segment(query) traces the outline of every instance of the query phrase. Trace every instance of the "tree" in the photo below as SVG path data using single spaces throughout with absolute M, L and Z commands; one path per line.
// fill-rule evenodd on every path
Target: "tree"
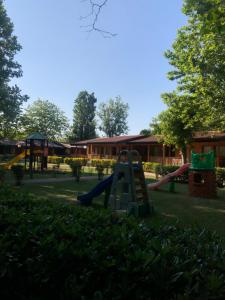
M 21 126 L 20 131 L 23 132 L 24 137 L 34 132 L 39 132 L 45 135 L 48 139 L 53 140 L 61 139 L 64 134 L 68 130 L 69 126 L 68 120 L 64 114 L 64 112 L 59 109 L 56 105 L 47 100 L 42 100 L 40 99 L 36 101 L 31 105 L 30 104 L 21 118 Z
M 200 130 L 225 130 L 225 26 L 225 4 L 224 0 L 209 0 L 205 1 L 199 0 L 184 0 L 183 11 L 188 17 L 188 24 L 179 30 L 175 41 L 172 46 L 172 50 L 168 50 L 165 54 L 174 69 L 168 73 L 168 79 L 177 81 L 177 86 L 176 90 L 162 95 L 163 102 L 168 106 L 168 110 L 159 115 L 158 121 L 162 123 L 158 125 L 166 140 L 174 143 L 184 149 L 186 144 L 190 141 L 193 131 Z
M 14 59 L 15 55 L 21 50 L 21 46 L 17 41 L 17 37 L 13 33 L 13 25 L 9 18 L 3 5 L 3 1 L 0 0 L 0 137 L 9 137 L 14 134 L 14 128 L 16 127 L 21 111 L 21 106 L 23 102 L 27 101 L 28 96 L 24 95 L 21 95 L 21 91 L 17 85 L 9 85 L 11 79 L 21 77 L 22 73 L 21 66 Z
M 151 130 L 149 129 L 142 129 L 139 134 L 142 135 L 146 136 L 150 136 L 151 134 Z
M 81 91 L 78 96 L 75 100 L 74 103 L 73 116 L 73 120 L 72 133 L 71 140 L 76 141 L 84 140 L 94 138 L 96 137 L 96 130 L 95 132 L 96 125 L 95 120 L 96 104 L 97 100 L 94 95 L 94 93 L 89 94 L 87 91 Z
M 122 134 L 127 134 L 128 130 L 127 122 L 128 112 L 129 107 L 128 104 L 123 102 L 120 96 L 119 96 L 115 98 L 115 100 L 111 99 L 106 103 L 100 103 L 98 111 L 98 115 L 100 119 L 101 123 L 99 129 L 105 133 L 107 137 L 118 136 Z

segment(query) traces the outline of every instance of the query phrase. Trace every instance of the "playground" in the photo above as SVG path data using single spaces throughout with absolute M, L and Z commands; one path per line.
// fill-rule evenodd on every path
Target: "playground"
M 123 212 L 140 217 L 148 218 L 151 224 L 160 225 L 165 222 L 171 224 L 179 223 L 181 226 L 192 225 L 196 225 L 220 232 L 225 233 L 223 222 L 225 211 L 225 187 L 217 188 L 216 183 L 214 168 L 215 159 L 212 151 L 207 154 L 192 154 L 192 164 L 188 163 L 162 177 L 157 180 L 153 178 L 153 174 L 144 173 L 142 161 L 138 152 L 134 150 L 130 151 L 122 150 L 114 167 L 114 173 L 107 175 L 103 178 L 97 178 L 96 173 L 88 173 L 90 168 L 78 166 L 76 160 L 75 169 L 75 174 L 71 165 L 61 164 L 61 169 L 53 164 L 49 164 L 47 169 L 48 155 L 48 142 L 41 134 L 35 133 L 28 137 L 26 141 L 26 147 L 22 153 L 18 155 L 9 162 L 3 165 L 6 171 L 5 180 L 7 184 L 13 185 L 13 177 L 10 168 L 15 164 L 20 162 L 19 167 L 24 168 L 27 170 L 23 179 L 23 183 L 18 189 L 26 193 L 30 193 L 37 197 L 54 200 L 55 199 L 72 201 L 76 204 L 92 206 L 97 209 L 108 208 L 115 212 Z M 189 184 L 179 183 L 175 183 L 173 179 L 177 178 L 189 169 Z M 76 176 L 79 169 L 83 173 L 81 179 L 76 180 L 71 175 Z M 94 170 L 100 170 L 98 165 Z M 16 190 L 18 187 L 12 187 Z
M 156 226 L 160 226 L 165 223 L 168 224 L 174 224 L 178 222 L 181 226 L 188 226 L 197 225 L 222 234 L 225 234 L 224 220 L 225 214 L 225 188 L 218 188 L 218 195 L 217 199 L 208 199 L 192 197 L 188 196 L 188 184 L 175 183 L 175 192 L 171 193 L 169 190 L 171 184 L 167 183 L 157 191 L 149 191 L 149 198 L 153 201 L 154 209 L 154 215 L 147 217 L 150 223 Z M 79 183 L 75 182 L 70 173 L 50 179 L 50 177 L 43 178 L 35 175 L 35 179 L 32 181 L 28 179 L 21 187 L 14 186 L 13 189 L 17 191 L 19 190 L 33 195 L 41 199 L 48 199 L 53 201 L 57 200 L 74 202 L 77 195 L 85 194 L 95 187 L 99 182 L 96 176 L 91 176 L 93 177 L 83 175 Z M 93 209 L 104 209 L 104 195 L 102 194 L 94 199 L 92 205 Z M 156 179 L 146 179 L 146 184 L 156 182 Z M 43 182 L 39 182 L 40 178 Z

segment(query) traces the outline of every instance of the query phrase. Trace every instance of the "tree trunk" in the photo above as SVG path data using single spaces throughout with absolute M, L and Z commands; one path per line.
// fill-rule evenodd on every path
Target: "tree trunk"
M 187 161 L 187 149 L 186 145 L 182 145 L 181 149 L 182 163 L 183 164 L 185 164 Z

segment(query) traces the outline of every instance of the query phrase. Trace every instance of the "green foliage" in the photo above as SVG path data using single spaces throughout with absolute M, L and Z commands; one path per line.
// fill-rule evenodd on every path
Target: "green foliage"
M 161 163 L 151 162 L 143 162 L 143 168 L 144 172 L 150 172 L 154 173 L 156 172 L 156 168 L 161 165 L 159 164 Z
M 48 139 L 55 140 L 62 138 L 62 137 L 68 129 L 69 125 L 68 121 L 63 111 L 62 111 L 53 103 L 47 100 L 43 100 L 39 99 L 39 100 L 33 102 L 32 105 L 29 105 L 21 119 L 20 129 L 25 137 L 34 132 L 39 132 L 46 136 Z
M 85 166 L 87 162 L 87 159 L 83 158 L 66 158 L 65 157 L 64 162 L 69 165 L 72 171 L 73 176 L 75 177 L 77 182 L 79 182 L 80 181 L 81 173 L 82 166 Z
M 96 169 L 98 176 L 98 180 L 102 180 L 104 176 L 104 166 L 100 164 L 98 165 L 96 165 Z
M 85 158 L 80 158 L 76 157 L 76 158 L 71 157 L 67 157 L 65 158 L 64 159 L 64 163 L 65 163 L 69 165 L 73 164 L 76 165 L 85 166 L 87 163 L 87 159 Z
M 53 299 L 57 300 L 64 299 L 197 299 L 225 299 L 225 268 L 224 243 L 218 236 L 203 229 L 163 225 L 159 228 L 154 228 L 145 222 L 138 222 L 131 218 L 122 217 L 118 218 L 112 218 L 110 212 L 75 206 L 71 203 L 59 201 L 48 201 L 37 199 L 26 194 L 16 193 L 7 188 L 2 188 L 0 192 L 0 203 L 1 207 L 0 222 L 0 256 L 1 260 L 0 269 L 1 278 L 0 283 L 0 299 Z
M 101 165 L 102 166 L 105 168 L 113 168 L 116 162 L 116 160 L 112 159 L 91 159 L 89 162 L 90 165 L 94 167 Z
M 28 97 L 20 94 L 21 92 L 18 86 L 10 84 L 11 79 L 21 77 L 22 75 L 22 71 L 21 67 L 18 62 L 14 60 L 15 55 L 21 50 L 21 47 L 17 40 L 17 37 L 13 33 L 13 24 L 10 20 L 4 7 L 2 0 L 0 0 L 0 47 L 1 51 L 0 60 L 0 122 L 0 137 L 11 137 L 15 135 L 18 119 L 20 115 L 21 111 L 21 106 L 24 101 L 27 101 Z
M 81 91 L 78 96 L 75 100 L 74 102 L 73 117 L 72 136 L 70 137 L 72 141 L 78 141 L 90 139 L 96 137 L 95 126 L 96 128 L 95 119 L 95 114 L 96 108 L 95 103 L 96 105 L 97 100 L 94 95 L 94 93 L 89 94 L 87 91 Z
M 59 165 L 61 165 L 59 164 L 64 162 L 64 158 L 59 156 L 48 156 L 48 163 L 50 163 Z
M 14 175 L 16 183 L 16 185 L 19 185 L 17 186 L 21 185 L 22 180 L 24 176 L 24 167 L 21 165 L 13 165 L 11 168 L 12 171 Z
M 142 129 L 139 134 L 142 135 L 146 136 L 150 136 L 151 134 L 151 130 L 149 129 Z
M 4 168 L 0 167 L 0 185 L 2 185 L 4 183 L 6 171 Z
M 164 141 L 169 144 L 173 144 L 179 147 L 184 147 L 190 141 L 193 131 L 202 130 L 224 130 L 225 126 L 225 40 L 225 4 L 224 0 L 210 0 L 204 1 L 184 0 L 183 11 L 188 18 L 188 24 L 180 29 L 171 50 L 166 51 L 165 55 L 173 69 L 168 74 L 169 79 L 177 82 L 177 87 L 175 91 L 163 94 L 162 97 L 164 102 L 169 108 L 158 116 L 158 120 L 155 124 L 157 128 L 164 137 Z
M 101 123 L 99 129 L 105 133 L 107 137 L 118 136 L 123 134 L 127 134 L 128 130 L 127 122 L 128 112 L 129 107 L 128 104 L 123 102 L 120 96 L 119 96 L 114 99 L 110 99 L 107 103 L 100 103 L 98 111 L 98 115 L 100 119 Z

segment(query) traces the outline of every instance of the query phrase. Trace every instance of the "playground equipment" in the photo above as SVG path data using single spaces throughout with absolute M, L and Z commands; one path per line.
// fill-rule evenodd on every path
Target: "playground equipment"
M 109 201 L 109 205 L 113 211 L 120 211 L 139 216 L 147 214 L 151 212 L 152 206 L 149 201 L 141 159 L 139 154 L 136 150 L 130 151 L 124 150 L 120 152 L 117 162 L 115 166 L 115 172 L 110 176 L 101 182 L 92 190 L 88 193 L 77 197 L 81 204 L 90 204 L 93 198 L 99 196 L 104 190 L 106 193 L 106 197 L 105 201 L 106 205 Z
M 192 152 L 191 155 L 191 160 L 192 162 L 189 173 L 189 194 L 192 196 L 196 197 L 211 198 L 215 198 L 217 195 L 216 179 L 215 168 L 215 158 L 214 153 L 212 150 L 211 152 L 205 153 L 200 153 L 200 154 Z
M 40 164 L 40 169 L 43 171 L 44 168 L 47 168 L 48 147 L 48 141 L 46 137 L 39 133 L 32 133 L 31 135 L 27 137 L 25 147 L 25 170 L 26 168 L 28 154 L 29 156 L 29 168 L 30 178 L 33 178 L 33 173 L 36 167 Z
M 182 175 L 184 172 L 188 170 L 191 164 L 189 163 L 187 163 L 183 165 L 175 171 L 166 175 L 160 180 L 158 182 L 152 183 L 147 186 L 149 190 L 156 190 L 161 186 L 169 182 L 175 177 Z
M 5 164 L 4 164 L 3 168 L 5 169 L 9 169 L 7 170 L 11 169 L 12 166 L 19 161 L 24 158 L 26 154 L 24 150 L 23 152 L 18 155 L 11 160 Z

